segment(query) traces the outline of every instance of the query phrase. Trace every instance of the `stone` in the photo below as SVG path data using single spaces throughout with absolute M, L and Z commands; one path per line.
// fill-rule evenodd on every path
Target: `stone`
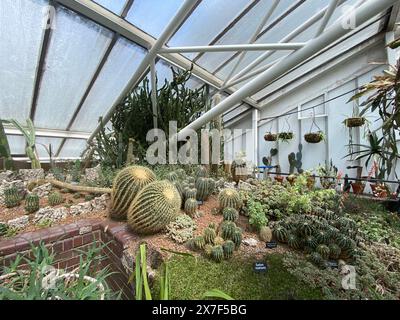
M 79 235 L 88 234 L 86 233 L 92 232 L 92 228 L 93 229 L 91 225 L 87 226 L 84 226 L 79 229 Z
M 28 225 L 29 221 L 29 217 L 27 216 L 22 216 L 8 221 L 7 224 L 10 228 L 18 229 L 22 229 Z
M 92 207 L 93 211 L 102 211 L 106 210 L 108 206 L 108 202 L 110 198 L 109 194 L 103 194 L 102 196 L 94 198 L 91 202 Z
M 65 219 L 68 215 L 68 211 L 67 209 L 63 207 L 59 208 L 45 207 L 46 208 L 42 208 L 34 215 L 33 222 L 38 223 L 42 222 L 43 221 L 49 221 L 53 222 L 58 220 Z
M 24 182 L 21 180 L 8 181 L 4 180 L 0 185 L 0 205 L 3 206 L 5 205 L 4 200 L 4 190 L 5 190 L 12 187 L 16 187 L 22 199 L 23 198 L 24 198 L 26 194 L 26 190 Z
M 28 182 L 34 180 L 39 180 L 44 179 L 45 176 L 44 169 L 20 169 L 19 171 L 19 175 L 24 182 Z
M 0 183 L 1 185 L 3 181 L 12 181 L 14 179 L 15 175 L 13 171 L 9 170 L 1 172 L 0 173 Z
M 247 238 L 242 241 L 242 242 L 244 245 L 252 247 L 256 247 L 257 246 L 259 241 L 253 238 Z
M 43 197 L 48 196 L 52 189 L 52 185 L 51 183 L 47 183 L 45 184 L 44 184 L 34 188 L 32 191 L 32 193 L 33 193 L 39 196 L 39 197 Z
M 95 166 L 97 167 L 85 169 L 85 173 L 84 178 L 87 182 L 93 182 L 97 180 L 100 176 L 101 169 L 100 165 Z
M 90 200 L 89 202 L 80 203 L 70 207 L 70 214 L 73 216 L 83 215 L 91 213 L 93 210 L 92 204 Z

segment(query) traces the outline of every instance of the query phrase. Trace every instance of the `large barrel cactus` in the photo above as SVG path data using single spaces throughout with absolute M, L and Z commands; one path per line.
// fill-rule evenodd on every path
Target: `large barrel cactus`
M 239 194 L 235 189 L 227 188 L 228 189 L 223 189 L 220 193 L 218 197 L 220 209 L 228 208 L 232 208 L 239 209 L 242 203 L 241 204 L 241 199 Z
M 145 234 L 149 234 L 156 233 L 164 228 L 165 226 L 176 218 L 180 211 L 181 205 L 181 198 L 175 186 L 168 181 L 156 181 L 149 184 L 142 189 L 135 198 L 129 208 L 127 217 L 128 223 L 132 230 L 138 233 Z
M 116 177 L 113 184 L 111 202 L 110 217 L 117 219 L 124 219 L 133 200 L 140 190 L 147 185 L 152 182 L 156 180 L 155 174 L 148 168 L 140 166 L 131 166 L 122 170 Z

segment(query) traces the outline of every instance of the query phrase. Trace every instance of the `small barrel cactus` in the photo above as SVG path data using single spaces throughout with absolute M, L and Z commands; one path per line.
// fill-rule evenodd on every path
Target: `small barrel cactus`
M 304 246 L 307 247 L 314 249 L 315 249 L 317 245 L 317 241 L 316 241 L 315 237 L 311 236 L 308 236 L 304 238 L 303 241 Z
M 179 179 L 182 180 L 186 178 L 186 173 L 184 169 L 180 168 L 175 171 L 175 172 Z
M 234 242 L 235 246 L 236 249 L 240 247 L 242 240 L 242 231 L 241 229 L 237 227 L 233 233 L 231 241 L 232 240 Z
M 184 192 L 185 199 L 196 199 L 197 191 L 197 189 L 193 188 L 187 188 Z
M 88 194 L 84 196 L 84 199 L 86 202 L 91 201 L 95 198 L 95 196 L 91 194 Z
M 286 243 L 287 241 L 288 236 L 288 232 L 286 228 L 282 226 L 276 226 L 273 230 L 273 235 L 279 242 Z
M 194 245 L 196 249 L 203 250 L 205 247 L 206 243 L 203 236 L 199 236 L 194 238 Z
M 170 181 L 171 182 L 175 182 L 179 180 L 179 177 L 177 173 L 175 172 L 169 172 L 166 176 L 166 180 Z
M 234 222 L 228 221 L 224 221 L 221 225 L 221 234 L 224 239 L 228 240 L 232 239 L 234 233 L 236 229 L 236 226 Z
M 110 216 L 115 219 L 122 219 L 126 218 L 127 213 L 130 206 L 132 202 L 135 197 L 139 192 L 141 190 L 150 183 L 156 180 L 155 174 L 149 169 L 145 167 L 139 166 L 130 166 L 120 171 L 114 180 L 113 185 L 111 197 L 111 203 Z
M 11 187 L 4 190 L 4 202 L 6 207 L 8 208 L 12 208 L 20 205 L 21 201 L 21 197 L 17 188 L 15 187 Z
M 192 217 L 194 217 L 197 211 L 198 207 L 198 205 L 197 200 L 190 198 L 185 201 L 184 209 L 185 213 Z
M 316 239 L 319 244 L 326 244 L 328 243 L 330 239 L 327 231 L 323 230 L 318 230 L 315 234 Z
M 317 252 L 320 254 L 323 259 L 328 259 L 330 255 L 330 250 L 328 246 L 323 244 L 317 246 L 316 251 Z
M 204 251 L 207 256 L 211 257 L 213 246 L 210 244 L 206 244 L 204 247 Z
M 314 229 L 309 221 L 304 221 L 300 223 L 299 227 L 299 231 L 302 236 L 311 236 L 313 234 L 314 230 Z
M 223 189 L 220 193 L 218 197 L 219 203 L 220 208 L 223 209 L 229 207 L 234 208 L 238 210 L 240 208 L 241 204 L 241 199 L 239 194 L 235 189 L 227 188 L 228 189 Z
M 221 245 L 217 245 L 212 248 L 211 256 L 214 261 L 218 263 L 222 261 L 224 256 L 224 252 L 222 247 Z
M 228 259 L 232 257 L 235 247 L 235 243 L 233 241 L 229 240 L 225 241 L 222 246 L 223 247 L 224 257 Z
M 295 235 L 293 234 L 289 234 L 287 237 L 287 242 L 289 246 L 290 247 L 295 249 L 299 249 L 301 245 L 299 238 Z
M 218 236 L 216 238 L 215 236 L 214 243 L 216 245 L 223 245 L 223 244 L 225 241 L 222 237 Z
M 312 252 L 309 257 L 309 260 L 315 265 L 319 267 L 320 267 L 324 266 L 325 262 L 321 255 L 317 252 Z
M 239 216 L 239 215 L 238 211 L 234 208 L 233 208 L 227 207 L 229 208 L 224 208 L 222 212 L 223 213 L 223 217 L 224 221 L 230 221 L 234 222 L 238 220 Z
M 183 188 L 181 183 L 178 181 L 176 181 L 172 183 L 174 185 L 178 192 L 182 200 L 184 197 Z
M 272 230 L 268 227 L 266 226 L 262 226 L 260 229 L 259 233 L 259 237 L 261 241 L 266 242 L 270 242 L 272 239 Z
M 166 181 L 155 181 L 145 186 L 137 195 L 128 210 L 128 224 L 133 231 L 144 234 L 156 233 L 161 230 L 178 216 L 181 206 L 181 199 L 179 194 L 175 187 L 170 182 L 165 180 Z
M 211 228 L 212 227 L 208 227 L 204 229 L 203 233 L 204 239 L 207 244 L 213 244 L 214 242 L 215 237 L 216 239 L 216 234 L 215 229 Z
M 341 254 L 341 250 L 339 246 L 335 244 L 331 244 L 329 245 L 330 257 L 333 259 L 339 259 L 339 258 Z
M 209 183 L 209 179 L 207 178 L 198 178 L 196 181 L 195 186 L 197 190 L 197 194 L 196 196 L 197 200 L 202 201 L 208 200 L 207 199 L 210 194 L 210 192 L 209 187 L 210 189 Z
M 25 209 L 27 213 L 33 213 L 39 210 L 40 207 L 39 202 L 39 196 L 35 194 L 30 194 L 26 196 L 25 201 Z
M 62 195 L 58 192 L 52 192 L 48 197 L 48 204 L 51 206 L 56 206 L 64 202 L 64 199 Z
M 208 176 L 208 171 L 206 167 L 204 166 L 199 166 L 197 170 L 196 171 L 196 177 L 199 178 L 204 178 Z

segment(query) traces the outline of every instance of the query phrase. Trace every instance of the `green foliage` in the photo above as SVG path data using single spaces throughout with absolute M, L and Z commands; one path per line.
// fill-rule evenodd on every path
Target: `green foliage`
M 161 230 L 178 216 L 181 206 L 181 199 L 179 194 L 175 187 L 168 181 L 154 181 L 139 191 L 128 210 L 128 225 L 136 232 L 145 234 L 152 233 L 156 233 Z
M 173 221 L 166 226 L 167 235 L 176 242 L 181 244 L 193 239 L 193 235 L 194 231 L 197 227 L 196 223 L 192 218 L 185 214 L 180 215 Z
M 48 204 L 51 206 L 56 206 L 64 202 L 64 197 L 58 192 L 53 192 L 49 194 L 48 199 Z
M 254 199 L 250 199 L 248 202 L 249 218 L 249 223 L 251 227 L 258 231 L 264 226 L 268 225 L 268 220 L 265 214 L 265 209 L 261 203 L 253 200 Z
M 111 203 L 110 216 L 115 219 L 124 219 L 133 200 L 139 192 L 141 190 L 150 183 L 156 180 L 155 174 L 148 168 L 140 166 L 130 166 L 120 171 L 114 181 L 112 190 L 111 199 Z
M 79 160 L 75 160 L 72 165 L 70 171 L 71 177 L 73 182 L 79 182 L 81 178 L 81 161 Z
M 15 187 L 11 187 L 4 190 L 4 201 L 5 205 L 7 208 L 11 208 L 19 206 L 21 202 L 21 197 L 19 193 L 19 190 Z
M 40 207 L 39 202 L 39 196 L 35 194 L 30 194 L 26 196 L 25 201 L 25 208 L 26 212 L 30 214 L 35 212 L 38 211 Z

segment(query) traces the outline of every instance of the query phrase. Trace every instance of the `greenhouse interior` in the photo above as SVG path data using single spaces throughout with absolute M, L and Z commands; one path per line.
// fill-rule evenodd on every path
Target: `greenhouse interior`
M 400 0 L 0 0 L 0 300 L 400 300 L 400 172 L 399 161 L 400 121 Z

